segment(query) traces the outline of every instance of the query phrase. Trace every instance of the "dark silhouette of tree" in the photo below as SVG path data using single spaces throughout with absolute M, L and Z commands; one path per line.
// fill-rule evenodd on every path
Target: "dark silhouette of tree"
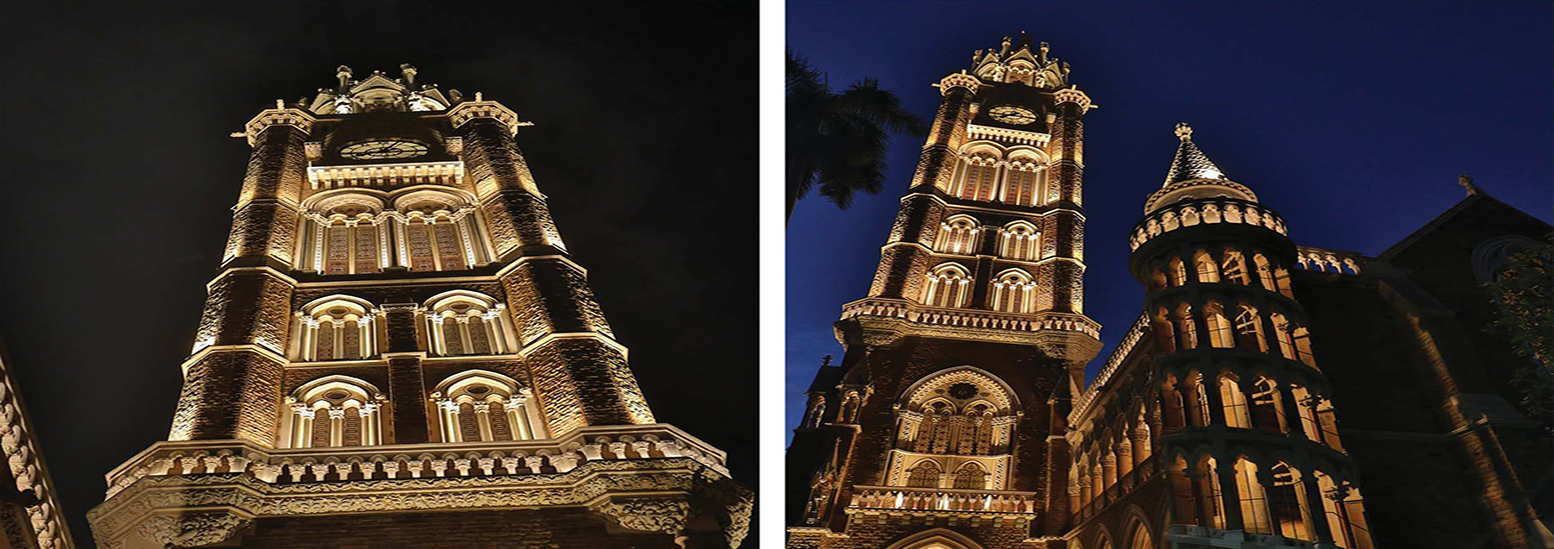
M 900 99 L 890 92 L 879 89 L 876 79 L 867 78 L 838 93 L 832 91 L 821 72 L 792 52 L 788 52 L 786 58 L 786 218 L 790 218 L 796 202 L 818 186 L 818 192 L 844 210 L 850 206 L 855 192 L 877 193 L 881 190 L 886 170 L 884 159 L 892 132 L 920 136 L 926 134 L 926 124 L 918 117 L 902 108 Z
M 1554 303 L 1554 234 L 1538 245 L 1510 253 L 1505 266 L 1486 285 L 1499 315 L 1489 326 L 1504 332 L 1509 337 L 1514 353 L 1529 359 L 1529 364 L 1515 366 L 1512 383 L 1521 387 L 1523 394 L 1521 404 L 1524 410 L 1547 423 L 1554 412 Z

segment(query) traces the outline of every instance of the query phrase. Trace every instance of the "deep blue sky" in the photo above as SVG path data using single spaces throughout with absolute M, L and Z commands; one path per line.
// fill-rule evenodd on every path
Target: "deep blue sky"
M 1554 193 L 1554 2 L 1059 2 L 788 2 L 787 44 L 825 72 L 838 89 L 863 77 L 875 77 L 922 117 L 932 118 L 941 96 L 930 84 L 969 65 L 972 50 L 989 48 L 1023 30 L 1051 46 L 1051 54 L 1072 63 L 1072 78 L 1100 107 L 1086 115 L 1086 312 L 1103 325 L 1107 346 L 1087 372 L 1092 375 L 1141 308 L 1142 287 L 1126 272 L 1127 234 L 1142 214 L 1143 200 L 1161 185 L 1177 143 L 1171 129 L 1179 120 L 1192 124 L 1196 143 L 1232 178 L 1253 188 L 1263 202 L 1282 213 L 1297 244 L 1377 254 L 1463 198 L 1457 174 L 1470 174 L 1488 194 L 1549 221 Z M 899 138 L 892 149 L 886 191 L 860 197 L 847 212 L 815 196 L 799 202 L 787 232 L 787 357 L 788 425 L 797 425 L 804 391 L 824 354 L 842 355 L 830 329 L 841 304 L 865 296 L 879 253 L 917 159 L 921 139 Z

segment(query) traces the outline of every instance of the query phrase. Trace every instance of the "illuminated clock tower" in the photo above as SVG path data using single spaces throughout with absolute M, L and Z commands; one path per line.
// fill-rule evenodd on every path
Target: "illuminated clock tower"
M 947 75 L 936 85 L 943 98 L 866 297 L 844 305 L 835 333 L 847 350 L 839 365 L 823 367 L 809 390 L 808 411 L 789 450 L 789 546 L 810 548 L 915 547 L 1044 547 L 1040 539 L 1061 533 L 1067 522 L 1067 443 L 1063 437 L 1069 401 L 1082 387 L 1084 365 L 1100 351 L 1099 326 L 1083 314 L 1083 117 L 1093 106 L 1088 95 L 1070 82 L 1068 65 L 1049 55 L 1047 43 L 1033 44 L 1024 36 L 974 54 L 970 68 Z
M 183 388 L 168 436 L 108 474 L 108 499 L 88 514 L 98 544 L 104 548 L 222 547 L 384 546 L 737 547 L 747 532 L 752 494 L 729 479 L 723 452 L 668 424 L 657 422 L 587 281 L 586 270 L 571 257 L 514 137 L 524 121 L 500 103 L 419 82 L 415 67 L 403 65 L 398 79 L 377 71 L 360 79 L 342 65 L 336 85 L 307 100 L 263 110 L 238 133 L 252 147 L 224 257 L 209 292 L 191 355 L 182 363 Z

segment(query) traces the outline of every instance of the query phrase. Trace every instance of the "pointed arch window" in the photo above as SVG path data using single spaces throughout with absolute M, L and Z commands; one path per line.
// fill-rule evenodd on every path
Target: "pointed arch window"
M 1245 303 L 1240 303 L 1237 307 L 1237 314 L 1235 320 L 1235 338 L 1237 347 L 1247 349 L 1253 349 L 1263 352 L 1267 352 L 1267 342 L 1263 335 L 1262 319 L 1255 307 Z
M 960 265 L 952 263 L 945 263 L 935 268 L 927 276 L 927 282 L 924 286 L 921 301 L 930 306 L 951 308 L 964 306 L 969 297 L 971 277 L 969 271 Z
M 1247 271 L 1246 261 L 1244 255 L 1240 251 L 1232 249 L 1226 249 L 1223 253 L 1221 264 L 1222 279 L 1225 281 L 1243 285 L 1248 285 L 1250 281 Z
M 1250 398 L 1250 414 L 1253 426 L 1263 431 L 1273 433 L 1285 433 L 1287 428 L 1285 408 L 1282 396 L 1277 383 L 1269 377 L 1259 375 L 1253 383 L 1254 391 Z
M 979 464 L 975 462 L 968 462 L 957 471 L 954 477 L 953 483 L 953 487 L 957 489 L 972 489 L 979 490 L 986 489 L 986 479 L 988 474 L 984 468 Z
M 1216 283 L 1220 281 L 1220 274 L 1217 265 L 1211 256 L 1205 250 L 1198 250 L 1194 256 L 1194 262 L 1198 283 Z
M 490 257 L 478 211 L 469 198 L 449 192 L 434 190 L 421 190 L 402 195 L 394 200 L 396 241 L 400 243 L 397 252 L 399 264 L 413 271 L 447 271 L 467 269 L 490 262 Z
M 531 440 L 548 438 L 543 422 L 530 402 L 532 394 L 528 388 L 519 388 L 516 382 L 507 376 L 485 370 L 470 370 L 451 377 L 439 384 L 431 398 L 437 406 L 439 431 L 444 442 Z
M 978 153 L 964 157 L 962 163 L 961 178 L 955 195 L 963 199 L 979 201 L 993 201 L 996 188 L 1000 161 L 988 153 Z
M 294 328 L 293 358 L 301 361 L 356 360 L 371 358 L 377 354 L 377 339 L 374 321 L 377 312 L 371 304 L 361 299 L 348 296 L 336 295 L 313 301 L 296 314 Z
M 1195 349 L 1197 345 L 1198 341 L 1195 319 L 1193 317 L 1191 305 L 1183 303 L 1178 306 L 1175 316 L 1176 326 L 1176 332 L 1180 340 L 1179 349 Z
M 515 346 L 512 339 L 513 329 L 506 313 L 505 305 L 486 295 L 468 291 L 454 291 L 441 294 L 428 301 L 425 306 L 427 327 L 432 351 L 439 356 L 505 354 L 513 352 Z
M 303 385 L 285 399 L 276 446 L 283 448 L 334 447 L 376 445 L 383 444 L 381 410 L 387 399 L 372 385 L 362 380 L 345 376 L 330 376 Z
M 1242 456 L 1235 464 L 1235 475 L 1244 530 L 1249 532 L 1263 534 L 1272 534 L 1272 529 L 1270 522 L 1267 496 L 1263 485 L 1258 477 L 1258 466 Z
M 1169 269 L 1169 282 L 1172 287 L 1185 285 L 1187 274 L 1186 265 L 1181 258 L 1177 257 L 1172 257 L 1168 263 Z
M 1305 487 L 1298 471 L 1281 461 L 1271 468 L 1273 484 L 1269 492 L 1269 497 L 1274 533 L 1287 538 L 1305 540 L 1314 540 L 1311 529 L 1311 515 L 1306 503 Z
M 1198 427 L 1208 426 L 1212 421 L 1209 408 L 1208 389 L 1205 385 L 1203 375 L 1193 371 L 1186 377 L 1185 388 L 1191 403 L 1189 416 L 1193 426 Z
M 1041 165 L 1032 159 L 1027 159 L 1031 161 L 1012 161 L 1008 166 L 1008 171 L 1001 197 L 1003 203 L 1021 206 L 1032 206 L 1038 203 L 1038 194 L 1045 171 Z
M 1017 221 L 1005 226 L 1000 233 L 999 255 L 1005 258 L 1026 261 L 1034 261 L 1038 259 L 1040 253 L 1039 242 L 1039 232 L 1029 222 Z
M 1215 458 L 1205 456 L 1200 464 L 1197 473 L 1196 500 L 1201 503 L 1201 515 L 1206 526 L 1219 529 L 1224 529 L 1226 525 L 1223 496 L 1217 464 Z
M 1230 323 L 1224 312 L 1222 305 L 1216 301 L 1210 301 L 1205 304 L 1206 323 L 1209 333 L 1210 346 L 1218 348 L 1230 348 L 1235 346 Z
M 1273 325 L 1275 335 L 1281 356 L 1290 360 L 1297 360 L 1296 350 L 1293 337 L 1293 326 L 1282 313 L 1276 311 L 1270 313 L 1270 319 Z
M 1176 349 L 1175 332 L 1168 312 L 1164 307 L 1157 309 L 1155 314 L 1151 319 L 1151 326 L 1157 338 L 1158 344 L 1161 352 L 1167 353 L 1172 352 Z
M 941 224 L 939 232 L 936 236 L 934 249 L 939 252 L 966 255 L 977 253 L 978 238 L 980 231 L 980 225 L 975 218 L 964 215 L 957 215 L 951 217 Z
M 1329 476 L 1320 471 L 1314 471 L 1318 486 L 1322 493 L 1322 500 L 1329 529 L 1335 545 L 1345 549 L 1371 549 L 1372 543 L 1363 509 L 1363 500 L 1357 487 L 1347 483 L 1339 485 Z
M 328 275 L 371 274 L 380 272 L 387 262 L 385 221 L 389 218 L 384 212 L 383 203 L 380 198 L 366 194 L 349 193 L 329 196 L 311 205 L 304 215 L 299 239 L 301 246 L 295 266 L 299 270 L 310 271 Z
M 916 465 L 910 470 L 907 481 L 908 487 L 935 488 L 939 487 L 941 473 L 938 464 L 931 460 L 923 460 Z
M 1253 254 L 1253 262 L 1257 271 L 1259 281 L 1263 289 L 1274 292 L 1278 291 L 1278 287 L 1275 280 L 1272 266 L 1265 256 L 1260 253 Z
M 1011 269 L 1000 274 L 992 283 L 992 308 L 996 311 L 1012 313 L 1026 313 L 1033 312 L 1034 291 L 1035 287 L 1029 274 L 1020 269 Z
M 1251 424 L 1246 395 L 1242 392 L 1239 380 L 1234 374 L 1227 372 L 1218 377 L 1218 386 L 1227 426 L 1234 428 L 1250 428 Z

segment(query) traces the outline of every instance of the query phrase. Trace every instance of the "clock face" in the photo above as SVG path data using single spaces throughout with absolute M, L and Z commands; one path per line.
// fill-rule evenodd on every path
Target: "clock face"
M 376 160 L 412 158 L 427 154 L 429 150 L 426 145 L 414 141 L 397 139 L 386 139 L 360 142 L 347 145 L 340 150 L 340 154 L 346 158 L 361 160 Z
M 1027 125 L 1036 121 L 1036 114 L 1031 110 L 1020 107 L 1006 105 L 992 108 L 988 111 L 990 117 L 1000 122 L 1013 125 Z

